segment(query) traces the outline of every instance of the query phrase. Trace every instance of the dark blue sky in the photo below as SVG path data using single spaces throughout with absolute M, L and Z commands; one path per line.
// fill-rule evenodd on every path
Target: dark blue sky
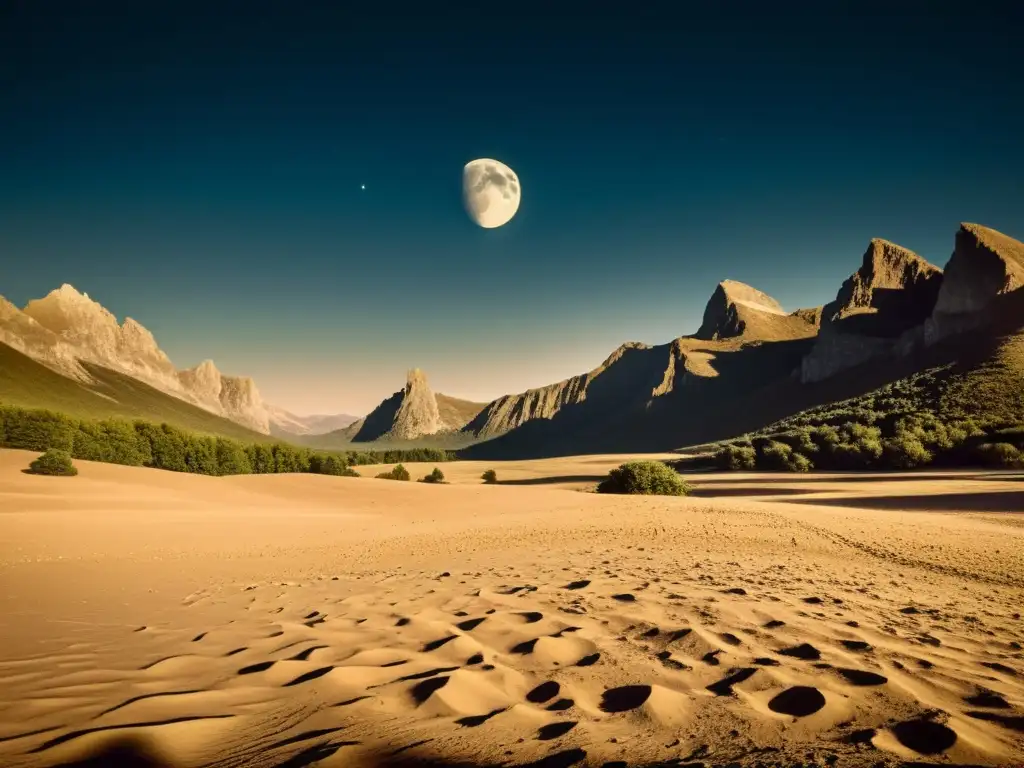
M 0 10 L 0 292 L 19 305 L 66 282 L 149 327 L 179 367 L 212 357 L 225 372 L 253 375 L 267 400 L 300 412 L 365 411 L 403 384 L 406 367 L 424 367 L 438 391 L 482 400 L 589 370 L 626 339 L 660 343 L 696 329 L 705 301 L 721 278 L 750 282 L 792 309 L 830 300 L 874 236 L 892 239 L 943 266 L 960 220 L 976 221 L 1024 238 L 1024 99 L 1019 41 L 1024 12 L 1007 2 L 632 3 L 618 15 L 552 2 L 548 13 L 497 14 L 479 3 L 473 12 L 382 5 L 376 14 L 346 2 L 60 2 L 7 0 Z M 460 186 L 463 163 L 482 155 L 507 162 L 520 176 L 524 196 L 517 216 L 501 230 L 480 230 L 462 212 Z

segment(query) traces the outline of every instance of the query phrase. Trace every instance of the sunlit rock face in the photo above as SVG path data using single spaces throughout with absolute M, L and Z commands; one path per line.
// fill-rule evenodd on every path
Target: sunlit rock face
M 93 379 L 82 363 L 90 363 L 123 373 L 167 393 L 260 432 L 269 433 L 269 414 L 253 381 L 249 378 L 223 376 L 209 360 L 194 368 L 179 372 L 158 345 L 152 333 L 132 318 L 126 318 L 122 324 L 104 307 L 70 285 L 65 284 L 40 299 L 31 300 L 22 311 L 6 300 L 0 298 L 0 341 L 25 354 L 61 374 L 88 383 Z

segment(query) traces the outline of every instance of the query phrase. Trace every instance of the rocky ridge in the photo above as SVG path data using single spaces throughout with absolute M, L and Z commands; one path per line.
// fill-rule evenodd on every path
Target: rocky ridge
M 863 256 L 860 268 L 844 281 L 835 299 L 823 307 L 820 330 L 815 345 L 801 363 L 801 380 L 806 383 L 825 379 L 844 369 L 854 366 L 876 357 L 897 353 L 906 346 L 907 341 L 901 338 L 906 332 L 922 324 L 932 313 L 943 279 L 943 272 L 912 251 L 877 237 L 871 241 Z
M 262 433 L 270 433 L 270 414 L 251 378 L 224 376 L 210 360 L 190 369 L 179 371 L 159 347 L 152 333 L 130 316 L 120 324 L 116 317 L 100 304 L 67 283 L 40 299 L 31 300 L 22 311 L 5 299 L 0 298 L 0 341 L 61 374 L 86 384 L 94 382 L 85 364 L 98 365 L 127 375 L 167 393 Z

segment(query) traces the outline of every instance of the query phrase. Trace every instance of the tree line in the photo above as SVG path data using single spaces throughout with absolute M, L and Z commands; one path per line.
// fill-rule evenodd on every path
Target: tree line
M 454 460 L 454 454 L 440 449 L 424 448 L 378 451 L 326 451 L 300 447 L 284 442 L 246 442 L 188 431 L 165 423 L 119 419 L 85 420 L 49 410 L 0 405 L 0 447 L 44 452 L 49 449 L 64 451 L 76 459 L 210 475 L 297 473 L 340 475 L 353 474 L 351 466 L 402 462 L 442 462 Z

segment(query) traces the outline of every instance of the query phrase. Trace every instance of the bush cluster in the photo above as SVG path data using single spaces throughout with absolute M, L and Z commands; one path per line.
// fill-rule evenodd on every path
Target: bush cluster
M 420 482 L 431 484 L 441 484 L 445 482 L 444 475 L 442 471 L 439 468 L 435 467 L 431 472 L 422 478 Z
M 622 464 L 618 468 L 611 470 L 607 478 L 597 486 L 597 493 L 616 494 L 632 494 L 686 496 L 691 490 L 691 486 L 672 468 L 660 461 L 636 461 Z
M 497 484 L 498 480 L 496 471 L 493 469 L 489 469 L 484 471 L 481 477 L 485 484 Z
M 209 475 L 308 473 L 342 476 L 358 476 L 351 466 L 409 461 L 450 461 L 453 457 L 448 451 L 425 448 L 376 452 L 329 452 L 300 447 L 281 442 L 245 443 L 236 440 L 190 432 L 165 424 L 115 419 L 89 421 L 46 410 L 27 409 L 0 404 L 0 447 L 44 452 L 52 449 L 65 452 L 70 458 Z
M 400 463 L 399 463 L 390 470 L 377 474 L 376 477 L 382 479 L 404 481 L 410 481 L 410 475 L 407 469 Z
M 78 474 L 78 470 L 73 466 L 72 457 L 65 451 L 57 449 L 49 449 L 30 463 L 29 472 L 33 474 L 55 476 L 74 476 Z
M 831 411 L 817 423 L 806 423 L 812 420 L 805 413 L 799 426 L 794 426 L 796 419 L 787 420 L 783 431 L 768 430 L 721 445 L 711 456 L 717 468 L 729 470 L 769 470 L 803 472 L 811 469 L 834 470 L 902 470 L 930 466 L 965 466 L 1024 467 L 1024 427 L 995 423 L 981 424 L 971 419 L 944 421 L 930 413 L 882 415 L 870 410 L 845 413 L 862 420 L 832 424 L 836 411 Z M 697 467 L 697 460 L 684 460 L 678 464 L 682 467 Z

